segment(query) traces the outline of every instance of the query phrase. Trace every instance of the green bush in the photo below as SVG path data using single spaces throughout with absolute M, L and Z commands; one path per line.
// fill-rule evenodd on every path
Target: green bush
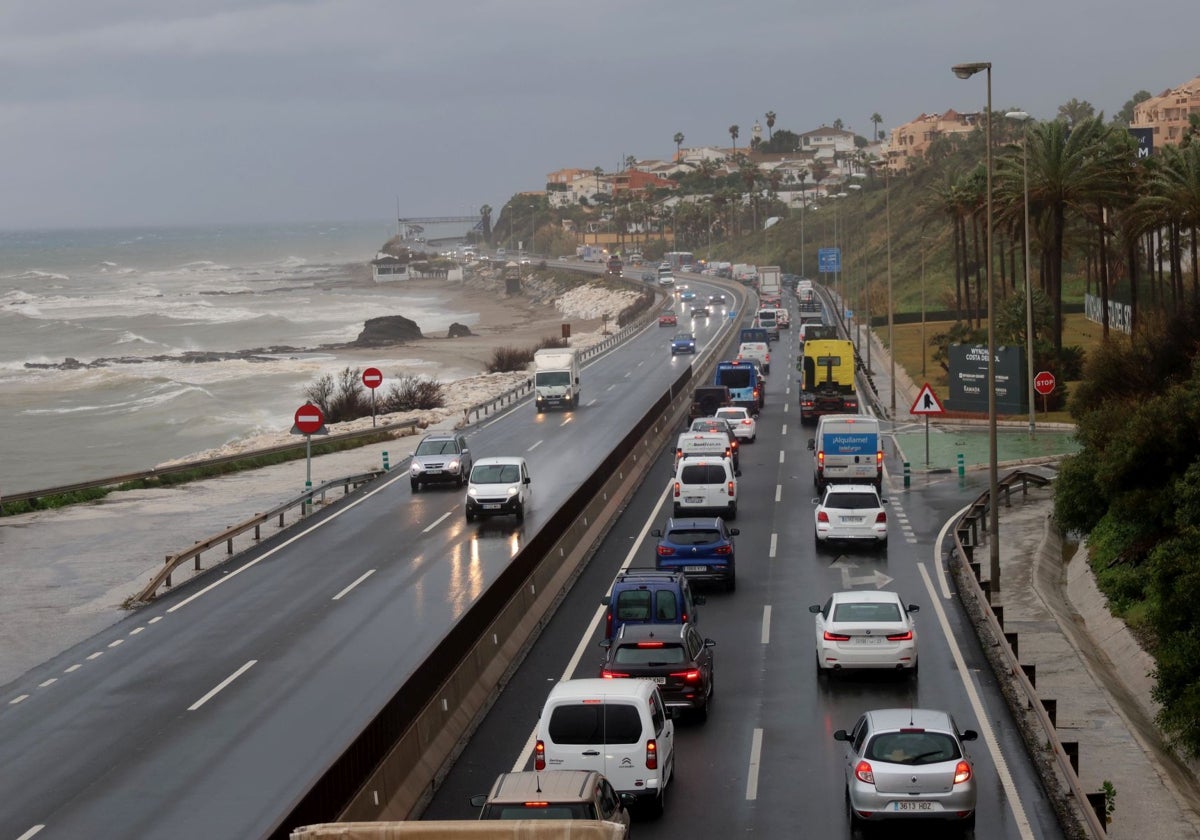
M 399 381 L 392 384 L 382 402 L 382 409 L 384 413 L 420 410 L 429 410 L 445 406 L 445 397 L 443 385 L 436 380 L 412 375 L 401 376 Z

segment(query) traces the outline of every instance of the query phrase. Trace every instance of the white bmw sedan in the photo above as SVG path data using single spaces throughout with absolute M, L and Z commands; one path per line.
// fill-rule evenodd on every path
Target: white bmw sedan
M 816 663 L 819 673 L 849 669 L 891 669 L 916 674 L 918 665 L 916 628 L 912 615 L 920 609 L 916 604 L 905 605 L 897 593 L 885 591 L 845 591 L 835 593 L 822 605 L 816 604 L 809 607 L 815 618 Z

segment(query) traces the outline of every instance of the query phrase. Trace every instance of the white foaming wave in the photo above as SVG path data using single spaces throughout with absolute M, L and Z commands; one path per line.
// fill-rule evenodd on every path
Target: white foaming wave
M 185 384 L 172 387 L 161 387 L 155 392 L 144 396 L 107 403 L 101 403 L 45 409 L 25 409 L 22 414 L 30 416 L 55 416 L 93 414 L 97 416 L 127 414 L 165 404 L 185 397 L 192 394 L 198 394 L 209 399 L 214 397 L 207 389 L 198 386 Z
M 34 269 L 30 269 L 15 275 L 9 275 L 4 278 L 19 281 L 23 280 L 42 281 L 48 280 L 65 281 L 72 279 L 67 275 L 55 272 L 50 272 Z
M 133 344 L 143 344 L 160 348 L 168 346 L 144 336 L 137 334 L 127 330 L 121 331 L 113 343 L 116 345 Z

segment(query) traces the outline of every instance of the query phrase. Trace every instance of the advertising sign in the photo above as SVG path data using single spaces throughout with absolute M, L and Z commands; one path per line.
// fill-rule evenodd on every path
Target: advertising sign
M 988 410 L 987 345 L 953 345 L 949 346 L 949 394 L 946 405 L 947 410 L 959 412 L 974 412 L 986 414 Z M 995 364 L 996 414 L 1018 415 L 1028 412 L 1028 404 L 1023 347 L 998 347 Z

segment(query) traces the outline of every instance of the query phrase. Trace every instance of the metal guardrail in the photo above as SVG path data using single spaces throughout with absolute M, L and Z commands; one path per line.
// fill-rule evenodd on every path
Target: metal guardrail
M 1065 748 L 1058 736 L 1056 726 L 1021 663 L 991 604 L 989 587 L 981 583 L 978 564 L 973 562 L 973 549 L 979 542 L 980 533 L 986 533 L 991 500 L 989 491 L 984 491 L 969 507 L 954 527 L 955 556 L 967 565 L 960 577 L 970 588 L 988 630 L 993 636 L 991 643 L 1003 661 L 1007 676 L 1015 680 L 1024 697 L 1025 709 L 1013 709 L 1014 714 L 1032 711 L 1044 735 L 1044 742 L 1026 745 L 1032 753 L 1036 747 L 1047 747 L 1053 752 L 1058 767 L 1083 818 L 1083 825 L 1091 840 L 1102 840 L 1107 832 L 1094 809 Z M 1023 494 L 1028 492 L 1029 485 L 1044 486 L 1052 481 L 1047 476 L 1015 469 L 999 481 L 998 489 L 1002 492 L 1005 506 L 1009 504 L 1013 487 L 1020 485 Z
M 285 513 L 298 505 L 301 509 L 300 520 L 310 514 L 313 499 L 319 495 L 322 504 L 329 489 L 341 486 L 345 496 L 352 490 L 384 474 L 384 470 L 374 470 L 368 472 L 327 481 L 264 513 L 260 513 L 217 534 L 197 542 L 189 548 L 179 553 L 166 556 L 163 567 L 133 599 L 133 603 L 145 603 L 153 600 L 161 586 L 171 587 L 172 573 L 187 560 L 194 560 L 194 571 L 201 571 L 200 560 L 202 553 L 222 544 L 226 543 L 226 554 L 234 554 L 233 539 L 253 528 L 255 542 L 261 541 L 261 526 L 278 516 L 280 529 L 285 527 Z
M 216 466 L 287 452 L 304 450 L 306 442 L 300 441 L 254 450 L 250 450 L 233 455 L 212 457 L 164 467 L 37 490 L 4 495 L 3 501 L 8 502 L 26 501 L 54 495 L 61 495 L 91 489 L 115 486 L 131 482 L 187 472 L 205 467 Z M 420 421 L 413 419 L 381 426 L 331 435 L 322 436 L 321 444 L 351 440 L 376 434 L 402 431 L 406 434 L 415 434 Z

